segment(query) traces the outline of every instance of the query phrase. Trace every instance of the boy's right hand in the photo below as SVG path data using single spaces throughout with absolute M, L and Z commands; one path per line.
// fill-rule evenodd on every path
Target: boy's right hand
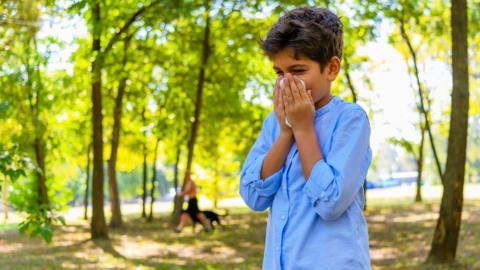
M 280 91 L 284 91 L 280 88 L 280 82 L 283 78 L 283 76 L 279 76 L 276 81 L 274 91 L 274 110 L 281 129 L 281 133 L 291 135 L 293 135 L 293 132 L 291 128 L 287 126 L 285 120 L 286 116 L 284 103 L 283 98 L 283 93 Z

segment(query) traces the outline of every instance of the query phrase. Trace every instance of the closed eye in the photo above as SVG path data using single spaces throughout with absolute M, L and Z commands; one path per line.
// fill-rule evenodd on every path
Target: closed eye
M 294 73 L 301 73 L 307 71 L 305 70 L 294 70 L 290 72 Z M 279 71 L 275 73 L 279 75 L 282 74 L 284 73 L 282 71 Z

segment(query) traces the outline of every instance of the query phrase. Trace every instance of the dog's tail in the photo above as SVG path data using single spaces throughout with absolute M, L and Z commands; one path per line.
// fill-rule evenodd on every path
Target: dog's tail
M 221 209 L 225 212 L 223 214 L 219 214 L 219 216 L 226 217 L 229 213 L 228 209 Z

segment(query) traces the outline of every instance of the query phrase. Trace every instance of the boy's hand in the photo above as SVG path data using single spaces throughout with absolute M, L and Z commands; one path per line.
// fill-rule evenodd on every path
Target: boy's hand
M 276 81 L 274 91 L 274 110 L 279 123 L 281 129 L 281 133 L 292 135 L 293 133 L 291 128 L 286 125 L 285 119 L 286 113 L 285 114 L 284 100 L 283 96 L 282 91 L 280 88 L 280 81 L 283 77 L 279 77 Z
M 314 119 L 315 113 L 315 109 L 313 99 L 311 95 L 311 91 L 307 91 L 297 77 L 294 78 L 290 73 L 286 73 L 285 87 L 283 93 L 284 108 L 288 121 L 291 125 L 294 132 L 301 131 L 308 131 L 313 128 Z

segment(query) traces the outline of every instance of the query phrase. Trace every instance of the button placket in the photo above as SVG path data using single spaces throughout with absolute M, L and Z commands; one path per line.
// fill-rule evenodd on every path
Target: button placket
M 293 148 L 292 150 L 287 157 L 287 168 L 285 172 L 285 182 L 284 189 L 285 187 L 284 194 L 287 198 L 288 196 L 288 181 L 291 179 L 288 176 L 292 166 L 293 166 L 293 161 L 295 157 L 295 156 L 298 152 L 298 150 L 296 146 L 296 144 L 294 144 L 292 148 Z
M 285 197 L 288 201 L 288 191 L 287 193 L 288 185 L 288 174 L 292 165 L 292 160 L 293 160 L 292 156 L 293 156 L 292 152 L 294 151 L 290 150 L 289 154 L 287 155 L 286 166 L 284 173 L 283 183 L 282 192 Z M 295 143 L 292 147 L 292 148 L 295 147 Z

